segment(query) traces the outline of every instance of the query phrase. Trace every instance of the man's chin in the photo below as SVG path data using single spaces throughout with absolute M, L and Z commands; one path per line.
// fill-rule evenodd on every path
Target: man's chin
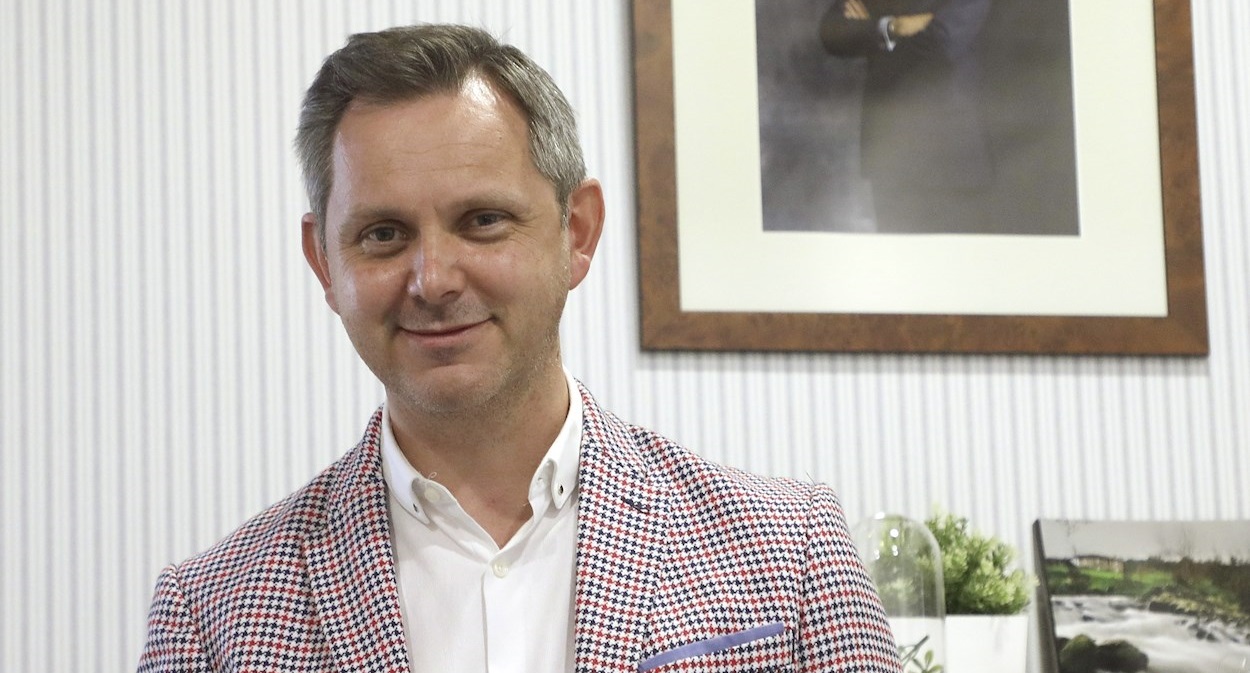
M 461 365 L 442 366 L 386 387 L 388 403 L 401 405 L 414 412 L 431 415 L 450 415 L 482 411 L 495 396 L 497 385 L 492 385 L 492 376 L 471 366 Z

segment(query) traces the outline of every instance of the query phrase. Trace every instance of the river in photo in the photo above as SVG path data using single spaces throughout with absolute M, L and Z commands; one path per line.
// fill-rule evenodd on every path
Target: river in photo
M 1100 643 L 1118 639 L 1127 641 L 1141 650 L 1149 657 L 1148 673 L 1250 673 L 1250 629 L 1212 620 L 1206 620 L 1190 616 L 1148 611 L 1137 601 L 1123 596 L 1075 595 L 1051 597 L 1056 635 L 1070 638 L 1082 633 Z

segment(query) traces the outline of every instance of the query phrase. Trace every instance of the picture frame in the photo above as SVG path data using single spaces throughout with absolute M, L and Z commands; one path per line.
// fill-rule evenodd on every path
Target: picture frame
M 1215 673 L 1241 673 L 1250 658 L 1250 521 L 1149 521 L 1036 519 L 1032 528 L 1037 591 L 1037 637 L 1043 672 L 1058 673 L 1068 669 L 1144 670 L 1166 673 L 1199 670 Z
M 651 350 L 1105 354 L 1156 355 L 1206 355 L 1208 348 L 1193 77 L 1190 0 L 1151 0 L 1154 62 L 1142 64 L 1153 69 L 1157 122 L 1157 177 L 1160 281 L 1157 311 L 1083 310 L 1071 313 L 1045 304 L 1013 313 L 1014 298 L 1007 292 L 991 310 L 944 310 L 941 299 L 963 293 L 944 289 L 934 310 L 904 310 L 874 306 L 872 290 L 850 308 L 793 307 L 791 301 L 802 300 L 807 288 L 843 283 L 855 286 L 854 267 L 835 283 L 805 281 L 789 291 L 765 287 L 748 310 L 683 306 L 683 294 L 694 282 L 688 274 L 683 288 L 682 228 L 694 219 L 679 220 L 679 205 L 685 206 L 690 189 L 678 182 L 679 147 L 684 137 L 676 130 L 675 99 L 688 93 L 674 89 L 674 4 L 699 0 L 633 0 L 634 78 L 642 348 Z M 786 259 L 805 259 L 808 238 L 781 235 L 782 255 L 760 268 L 750 245 L 725 253 L 705 244 L 690 255 L 735 255 L 725 274 L 708 285 L 735 285 L 731 292 L 751 294 L 743 275 L 768 279 L 790 273 Z M 923 246 L 950 246 L 950 239 L 853 234 L 838 243 Z M 754 46 L 728 36 L 716 46 L 718 63 L 731 61 L 733 52 L 752 59 Z M 1088 216 L 1082 209 L 1081 229 L 1113 218 Z M 702 174 L 720 175 L 725 163 L 700 168 Z M 686 256 L 686 274 L 707 260 Z M 913 289 L 928 288 L 935 276 L 914 280 Z M 709 215 L 721 224 L 736 216 L 732 211 L 725 216 Z M 720 186 L 714 193 L 751 191 Z

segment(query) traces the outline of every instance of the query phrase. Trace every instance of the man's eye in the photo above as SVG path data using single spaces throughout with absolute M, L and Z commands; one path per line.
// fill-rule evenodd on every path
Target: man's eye
M 399 238 L 399 233 L 397 229 L 393 227 L 377 227 L 366 232 L 365 237 L 369 242 L 386 243 L 394 241 Z
M 504 216 L 498 213 L 484 213 L 475 215 L 470 222 L 475 227 L 486 227 L 497 223 L 503 220 Z

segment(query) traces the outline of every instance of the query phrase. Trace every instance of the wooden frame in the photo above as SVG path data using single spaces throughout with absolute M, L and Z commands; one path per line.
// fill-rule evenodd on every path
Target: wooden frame
M 785 312 L 682 311 L 679 273 L 672 14 L 671 0 L 633 0 L 642 347 L 659 350 L 1035 353 L 1204 355 L 1208 349 L 1194 99 L 1190 0 L 1153 0 L 1167 309 L 1166 317 L 975 315 Z

